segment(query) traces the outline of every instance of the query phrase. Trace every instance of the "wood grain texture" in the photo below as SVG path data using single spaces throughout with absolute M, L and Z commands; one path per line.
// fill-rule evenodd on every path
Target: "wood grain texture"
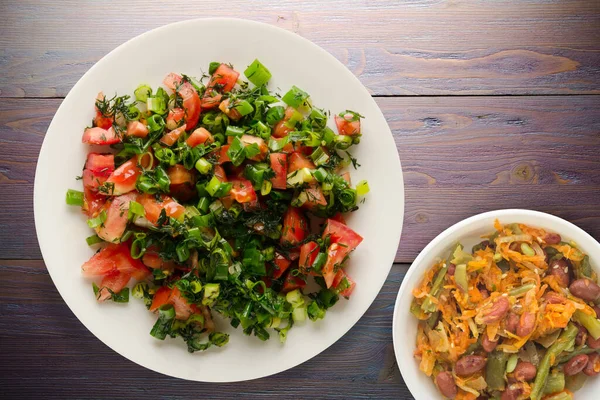
M 293 369 L 268 378 L 233 384 L 206 384 L 170 378 L 137 366 L 108 348 L 92 335 L 75 317 L 61 299 L 41 261 L 0 261 L 0 352 L 3 361 L 0 365 L 0 384 L 2 388 L 2 399 L 37 398 L 42 394 L 44 399 L 92 398 L 130 399 L 173 399 L 194 398 L 206 394 L 212 399 L 223 399 L 235 396 L 269 398 L 339 398 L 340 392 L 359 399 L 374 398 L 412 399 L 395 363 L 391 335 L 393 307 L 399 286 L 409 265 L 395 265 L 377 299 L 356 326 L 337 343 L 315 358 Z
M 0 27 L 0 97 L 62 97 L 91 66 L 115 47 L 146 31 L 172 22 L 201 17 L 240 17 L 268 23 L 297 33 L 323 47 L 346 65 L 376 95 L 537 94 L 600 93 L 600 2 L 585 0 L 554 1 L 504 0 L 495 1 L 415 0 L 390 2 L 385 0 L 356 1 L 278 0 L 258 1 L 230 0 L 225 6 L 220 0 L 192 1 L 128 0 L 116 2 L 29 0 L 5 0 L 0 3 L 1 22 Z
M 530 208 L 555 214 L 577 224 L 596 238 L 600 238 L 600 104 L 597 96 L 545 97 L 378 98 L 377 102 L 382 109 L 392 129 L 403 167 L 406 193 L 405 223 L 396 262 L 411 262 L 428 242 L 449 226 L 476 213 L 502 208 Z M 0 99 L 0 210 L 0 259 L 40 259 L 41 255 L 33 231 L 32 194 L 36 161 L 45 131 L 60 102 L 55 99 Z

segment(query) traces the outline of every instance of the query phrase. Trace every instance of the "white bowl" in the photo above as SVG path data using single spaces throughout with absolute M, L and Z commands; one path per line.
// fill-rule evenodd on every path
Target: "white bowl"
M 338 340 L 359 320 L 378 294 L 394 261 L 402 227 L 404 203 L 403 180 L 399 159 L 391 132 L 378 106 L 357 78 L 339 61 L 322 49 L 297 35 L 270 25 L 236 19 L 200 19 L 171 24 L 143 34 L 118 47 L 92 67 L 73 88 L 60 106 L 45 136 L 36 171 L 34 194 L 35 223 L 41 250 L 48 270 L 62 297 L 76 316 L 90 331 L 111 348 L 134 362 L 161 373 L 186 379 L 213 382 L 228 382 L 252 379 L 274 374 L 295 366 L 315 356 Z M 348 225 L 363 236 L 364 240 L 351 257 L 347 271 L 358 283 L 350 301 L 341 300 L 328 312 L 325 319 L 296 326 L 289 333 L 287 342 L 282 346 L 274 333 L 267 343 L 245 335 L 225 322 L 218 328 L 232 334 L 229 344 L 223 348 L 190 355 L 181 339 L 159 341 L 148 335 L 157 316 L 147 312 L 141 301 L 133 300 L 127 305 L 96 303 L 90 282 L 82 277 L 80 267 L 95 252 L 86 245 L 84 238 L 92 234 L 78 208 L 65 206 L 65 193 L 68 188 L 81 189 L 81 182 L 74 179 L 81 174 L 88 148 L 81 143 L 82 132 L 94 115 L 94 100 L 99 90 L 111 97 L 114 93 L 131 94 L 141 82 L 157 87 L 169 72 L 180 72 L 199 77 L 212 61 L 232 63 L 241 73 L 256 57 L 272 71 L 271 89 L 284 93 L 294 84 L 309 93 L 315 105 L 337 113 L 350 108 L 363 114 L 363 140 L 352 153 L 363 166 L 352 173 L 353 182 L 368 179 L 371 190 L 360 210 L 349 217 Z
M 542 228 L 560 234 L 564 241 L 574 240 L 581 250 L 590 256 L 592 267 L 599 272 L 600 262 L 600 243 L 577 226 L 558 217 L 537 211 L 514 209 L 507 209 L 483 213 L 466 219 L 448 228 L 429 243 L 421 252 L 411 266 L 402 283 L 396 300 L 393 321 L 393 336 L 395 355 L 403 378 L 413 396 L 418 400 L 430 400 L 443 398 L 430 378 L 420 371 L 418 364 L 413 355 L 416 346 L 417 320 L 409 311 L 412 298 L 412 291 L 420 282 L 425 273 L 438 258 L 444 258 L 456 243 L 461 242 L 468 250 L 473 245 L 482 241 L 481 236 L 493 232 L 495 218 L 503 224 L 521 223 Z M 600 390 L 600 377 L 589 379 L 584 388 L 576 393 L 575 399 L 589 399 Z

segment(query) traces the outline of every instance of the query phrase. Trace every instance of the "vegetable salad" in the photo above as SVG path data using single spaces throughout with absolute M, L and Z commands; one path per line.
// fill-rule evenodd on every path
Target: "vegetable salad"
M 369 189 L 366 180 L 354 185 L 344 167 L 359 165 L 348 150 L 361 141 L 361 114 L 347 109 L 334 116 L 337 133 L 326 125 L 331 114 L 314 106 L 308 93 L 294 86 L 282 96 L 268 90 L 271 72 L 256 59 L 244 72 L 250 83 L 239 80 L 239 74 L 230 64 L 210 63 L 209 74 L 199 78 L 171 73 L 164 80 L 164 87 L 139 86 L 132 97 L 125 95 L 110 98 L 100 93 L 95 101 L 96 113 L 92 126 L 84 130 L 82 142 L 96 147 L 89 153 L 82 173 L 83 191 L 68 190 L 66 203 L 81 207 L 96 234 L 87 238 L 87 244 L 100 248 L 82 267 L 84 277 L 94 278 L 93 291 L 98 301 L 129 302 L 129 282 L 134 281 L 132 296 L 141 299 L 158 318 L 150 334 L 158 339 L 181 336 L 191 352 L 227 344 L 229 337 L 217 329 L 211 313 L 218 312 L 246 334 L 266 340 L 275 332 L 283 343 L 294 323 L 321 319 L 340 297 L 350 297 L 356 285 L 343 269 L 351 252 L 361 243 L 362 237 L 345 224 L 344 215 L 356 210 Z M 305 295 L 308 278 L 315 280 L 319 289 Z
M 467 252 L 459 243 L 447 258 L 434 264 L 418 287 L 414 289 L 411 311 L 419 320 L 415 356 L 420 362 L 420 370 L 432 378 L 443 396 L 454 399 L 469 399 L 486 398 L 507 400 L 524 399 L 568 400 L 574 398 L 574 394 L 588 378 L 600 374 L 600 287 L 588 257 L 573 243 L 564 243 L 560 235 L 522 224 L 502 225 L 496 220 L 496 232 Z

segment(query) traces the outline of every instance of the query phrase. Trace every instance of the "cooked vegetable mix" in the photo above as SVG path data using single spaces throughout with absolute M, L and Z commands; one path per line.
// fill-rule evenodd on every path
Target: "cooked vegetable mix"
M 83 191 L 67 190 L 66 204 L 82 207 L 95 234 L 85 239 L 89 246 L 101 244 L 96 254 L 82 266 L 84 276 L 98 280 L 92 287 L 98 301 L 129 302 L 130 289 L 126 286 L 133 280 L 132 297 L 143 300 L 148 309 L 159 316 L 150 334 L 158 339 L 181 336 L 191 352 L 227 344 L 229 335 L 218 331 L 212 318 L 213 310 L 230 319 L 230 324 L 265 341 L 276 331 L 282 343 L 295 322 L 321 319 L 341 296 L 349 298 L 356 284 L 344 271 L 346 260 L 363 239 L 345 224 L 343 214 L 357 210 L 359 201 L 369 190 L 366 180 L 353 187 L 345 167 L 358 165 L 347 149 L 361 140 L 361 115 L 347 109 L 334 117 L 338 133 L 326 126 L 330 114 L 313 106 L 310 95 L 295 85 L 281 97 L 266 88 L 272 73 L 257 59 L 243 72 L 252 85 L 241 80 L 231 65 L 211 62 L 208 75 L 201 79 L 170 73 L 164 80 L 165 88 L 140 85 L 131 96 L 105 97 L 101 92 L 96 99 L 96 114 L 91 127 L 84 129 L 83 143 L 108 147 L 102 152 L 89 152 L 83 171 Z M 312 276 L 321 289 L 305 296 L 307 279 Z
M 502 225 L 496 220 L 496 231 L 468 252 L 461 244 L 456 245 L 447 258 L 436 262 L 413 293 L 412 314 L 419 319 L 415 356 L 420 362 L 420 370 L 432 378 L 443 397 L 455 399 L 472 399 L 485 398 L 506 400 L 529 399 L 573 399 L 575 391 L 582 387 L 587 378 L 600 374 L 600 287 L 588 257 L 572 242 L 564 242 L 560 235 L 522 224 Z

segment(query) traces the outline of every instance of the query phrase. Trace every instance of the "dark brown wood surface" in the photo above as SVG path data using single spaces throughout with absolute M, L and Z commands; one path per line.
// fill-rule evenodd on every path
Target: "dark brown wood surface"
M 430 240 L 453 223 L 477 213 L 500 208 L 531 208 L 562 216 L 600 239 L 600 95 L 600 2 L 543 0 L 456 1 L 452 0 L 366 1 L 181 1 L 122 1 L 118 2 L 6 0 L 0 4 L 0 266 L 0 398 L 16 398 L 216 398 L 247 397 L 266 398 L 412 398 L 399 373 L 393 353 L 391 323 L 395 296 L 410 263 Z M 396 263 L 378 298 L 358 324 L 336 344 L 322 354 L 300 366 L 273 377 L 240 384 L 217 385 L 188 382 L 159 375 L 129 362 L 102 344 L 83 327 L 64 304 L 46 272 L 36 239 L 31 205 L 35 165 L 46 128 L 65 94 L 88 68 L 117 45 L 154 27 L 185 19 L 210 16 L 241 17 L 269 23 L 300 34 L 328 50 L 360 78 L 376 99 L 391 126 L 402 162 L 406 195 L 405 224 Z

